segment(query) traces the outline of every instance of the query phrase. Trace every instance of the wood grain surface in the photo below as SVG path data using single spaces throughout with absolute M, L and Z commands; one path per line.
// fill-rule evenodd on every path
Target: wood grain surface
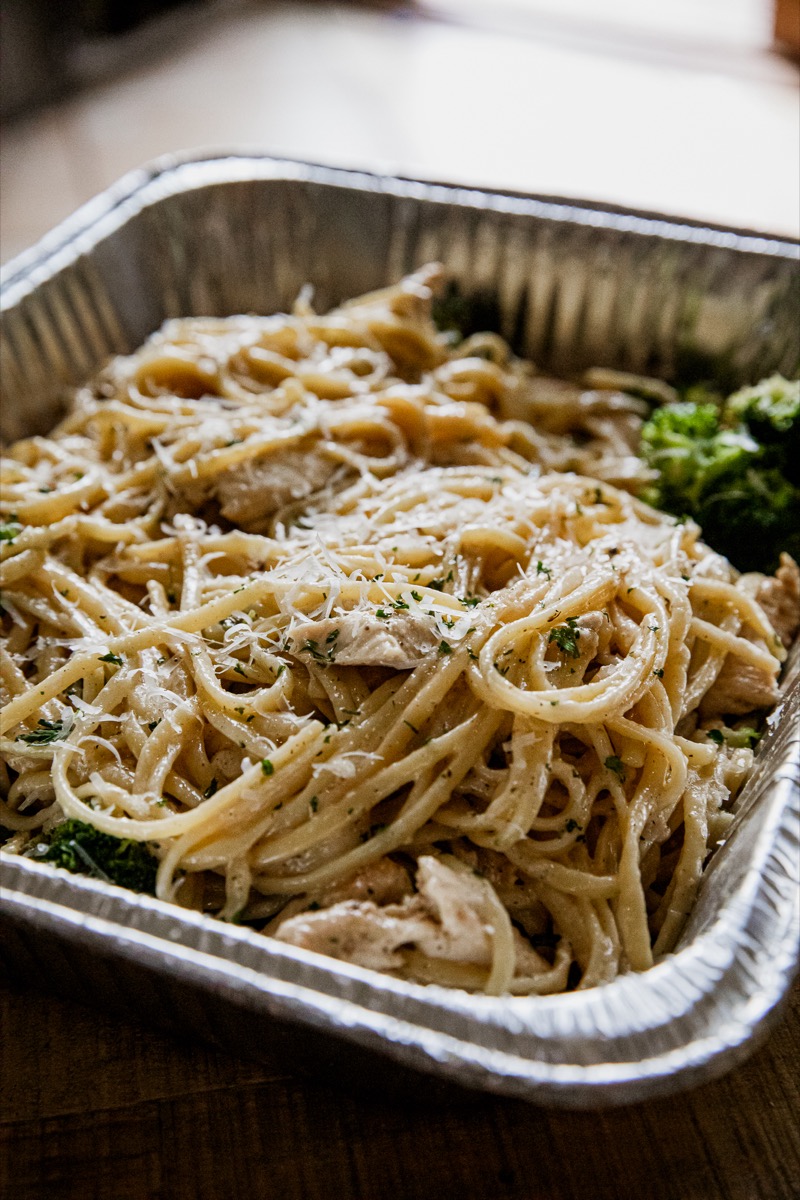
M 248 1200 L 389 1200 L 499 1198 L 534 1200 L 795 1200 L 800 1194 L 800 989 L 795 988 L 785 1017 L 764 1048 L 726 1077 L 677 1097 L 600 1113 L 560 1113 L 505 1099 L 464 1093 L 442 1103 L 422 1076 L 416 1091 L 403 1101 L 318 1082 L 225 1055 L 202 1045 L 173 1038 L 103 1012 L 6 984 L 0 987 L 0 1196 L 5 1200 Z

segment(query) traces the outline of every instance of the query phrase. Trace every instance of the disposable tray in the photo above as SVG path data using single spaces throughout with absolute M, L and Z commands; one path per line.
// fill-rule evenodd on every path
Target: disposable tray
M 550 198 L 500 194 L 249 156 L 167 159 L 127 176 L 6 268 L 2 284 L 2 431 L 7 440 L 48 429 L 66 388 L 86 380 L 110 354 L 131 351 L 169 316 L 285 311 L 304 283 L 312 283 L 320 309 L 389 282 L 426 261 L 438 259 L 519 351 L 555 373 L 601 364 L 672 378 L 685 371 L 713 371 L 732 386 L 800 366 L 797 243 Z M 726 843 L 713 858 L 678 950 L 645 974 L 624 976 L 602 988 L 563 996 L 494 998 L 403 982 L 296 949 L 249 931 L 4 853 L 0 857 L 0 959 L 6 970 L 50 989 L 75 994 L 181 1030 L 251 1054 L 316 1060 L 345 1073 L 379 1078 L 382 1088 L 422 1070 L 454 1083 L 572 1108 L 628 1103 L 704 1081 L 741 1061 L 764 1036 L 779 1012 L 795 970 L 800 919 L 800 687 L 797 656 L 785 682 L 785 698 L 762 746 Z

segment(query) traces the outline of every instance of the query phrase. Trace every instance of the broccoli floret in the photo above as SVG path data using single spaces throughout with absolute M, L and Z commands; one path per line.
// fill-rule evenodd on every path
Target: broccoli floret
M 714 405 L 684 402 L 657 409 L 642 430 L 642 452 L 648 464 L 659 472 L 659 478 L 647 491 L 644 497 L 649 503 L 680 515 L 694 516 L 719 479 L 736 477 L 746 468 L 759 449 L 757 443 L 745 433 L 720 429 L 720 412 Z
M 791 482 L 800 486 L 800 381 L 788 381 L 779 375 L 775 375 L 752 387 L 744 388 L 730 396 L 723 406 L 722 424 L 733 428 L 745 425 L 753 437 L 764 449 L 769 458 L 770 464 L 781 470 Z
M 642 492 L 644 500 L 678 516 L 691 516 L 701 525 L 705 540 L 742 570 L 775 570 L 782 549 L 797 557 L 800 552 L 800 487 L 796 486 L 798 453 L 792 453 L 793 439 L 800 437 L 800 404 L 793 385 L 777 376 L 737 393 L 722 405 L 686 401 L 658 409 L 643 428 L 641 450 L 647 464 L 658 472 L 657 479 Z
M 69 819 L 53 829 L 49 835 L 40 838 L 25 851 L 26 856 L 55 865 L 73 873 L 89 875 L 137 892 L 154 894 L 158 861 L 144 844 L 128 839 L 119 839 L 98 830 L 89 824 L 73 819 Z
M 800 417 L 800 381 L 789 381 L 776 374 L 752 387 L 744 388 L 730 396 L 724 404 L 726 424 L 746 423 L 751 429 L 758 424 L 773 435 L 782 434 L 794 429 Z

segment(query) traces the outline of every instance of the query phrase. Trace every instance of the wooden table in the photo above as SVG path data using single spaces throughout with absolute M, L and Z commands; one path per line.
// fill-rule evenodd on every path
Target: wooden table
M 518 1200 L 795 1200 L 800 1194 L 800 989 L 795 988 L 786 1017 L 763 1049 L 727 1077 L 675 1098 L 599 1113 L 562 1113 L 504 1099 L 464 1093 L 443 1105 L 420 1078 L 418 1093 L 404 1102 L 357 1093 L 229 1057 L 198 1044 L 178 1041 L 116 1017 L 6 984 L 0 988 L 0 1196 L 7 1200 L 211 1200 L 348 1200 L 383 1200 L 512 1198 Z
M 441 0 L 427 9 L 458 9 L 451 23 L 354 10 L 255 4 L 223 11 L 167 54 L 148 55 L 126 75 L 78 94 L 3 132 L 3 254 L 15 254 L 124 171 L 166 150 L 249 144 L 296 156 L 360 165 L 387 162 L 412 174 L 581 196 L 793 234 L 797 228 L 796 71 L 748 39 L 713 52 L 701 23 L 714 5 L 639 6 L 637 20 L 672 18 L 672 35 L 634 33 L 620 38 L 577 20 L 583 7 L 601 20 L 634 11 L 630 4 L 530 3 L 525 37 L 517 36 L 521 5 L 473 5 L 481 24 L 460 23 L 463 7 Z M 726 1078 L 679 1097 L 606 1113 L 559 1113 L 493 1097 L 465 1095 L 442 1103 L 423 1077 L 413 1098 L 403 1102 L 333 1087 L 181 1042 L 116 1017 L 6 985 L 0 988 L 0 1197 L 4 1200 L 247 1200 L 380 1200 L 516 1198 L 520 1200 L 796 1200 L 800 1195 L 800 1139 L 797 1128 L 800 1067 L 800 991 L 767 1046 Z M 446 137 L 436 117 L 446 96 Z M 502 8 L 507 26 L 485 27 Z M 305 105 L 286 104 L 287 94 L 304 96 Z

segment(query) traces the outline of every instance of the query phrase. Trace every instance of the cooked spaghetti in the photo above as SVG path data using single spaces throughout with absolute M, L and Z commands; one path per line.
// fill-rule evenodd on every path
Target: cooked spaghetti
M 775 579 L 743 576 L 701 542 L 698 526 L 662 515 L 632 495 L 647 477 L 634 448 L 647 406 L 613 376 L 595 372 L 590 389 L 541 377 L 493 334 L 452 345 L 431 320 L 431 300 L 442 272 L 431 268 L 319 317 L 303 296 L 291 315 L 171 321 L 136 354 L 111 361 L 51 436 L 17 443 L 3 462 L 0 824 L 10 832 L 6 850 L 34 854 L 67 818 L 148 847 L 157 860 L 158 897 L 249 924 L 287 942 L 411 979 L 500 993 L 546 993 L 600 984 L 627 970 L 642 970 L 673 947 L 695 896 L 705 860 L 728 826 L 730 803 L 751 768 L 753 736 L 744 715 L 772 706 L 795 603 L 796 570 L 788 558 Z

